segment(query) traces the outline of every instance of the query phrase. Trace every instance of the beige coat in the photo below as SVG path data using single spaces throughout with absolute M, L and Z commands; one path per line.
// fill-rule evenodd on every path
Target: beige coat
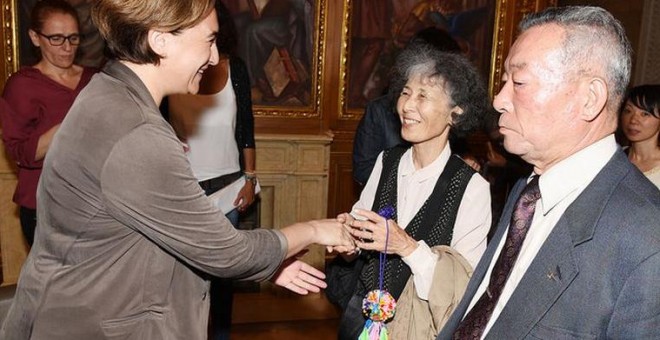
M 282 234 L 274 230 L 237 231 L 205 195 L 194 177 L 180 143 L 171 128 L 161 116 L 153 99 L 137 76 L 120 63 L 110 63 L 80 94 L 57 134 L 47 155 L 38 190 L 38 224 L 35 242 L 21 272 L 14 301 L 0 334 L 2 340 L 134 339 L 139 340 L 206 340 L 209 301 L 208 283 L 203 274 L 255 280 L 263 280 L 271 276 L 283 260 L 287 244 Z
M 435 268 L 433 280 L 428 301 L 420 299 L 416 292 L 413 277 L 409 279 L 397 303 L 395 318 L 386 325 L 392 340 L 400 340 L 413 339 L 417 340 L 434 339 L 449 318 L 462 297 L 472 273 L 472 269 L 466 259 L 455 250 L 447 246 L 436 246 L 431 249 L 438 255 L 438 261 Z

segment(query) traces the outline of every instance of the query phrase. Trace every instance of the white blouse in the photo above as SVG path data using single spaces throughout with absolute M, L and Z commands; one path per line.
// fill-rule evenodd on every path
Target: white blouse
M 450 245 L 466 258 L 470 265 L 474 268 L 486 249 L 486 239 L 492 220 L 490 189 L 489 184 L 483 177 L 475 173 L 469 182 L 459 207 L 454 227 L 452 239 Z M 397 201 L 397 224 L 404 230 L 431 194 L 435 185 L 451 156 L 451 150 L 448 143 L 437 159 L 423 169 L 415 169 L 412 157 L 412 148 L 407 150 L 403 155 L 399 164 L 397 180 L 398 184 Z M 424 241 L 418 241 L 418 248 L 408 256 L 401 258 L 411 269 L 417 293 L 420 298 L 427 300 L 431 286 L 437 257 Z M 382 170 L 382 152 L 378 157 L 369 179 L 362 192 L 359 201 L 354 204 L 353 209 L 360 208 L 371 211 Z

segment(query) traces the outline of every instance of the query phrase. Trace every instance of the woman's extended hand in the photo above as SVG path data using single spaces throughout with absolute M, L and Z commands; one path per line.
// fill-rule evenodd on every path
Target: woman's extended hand
M 348 245 L 334 246 L 329 246 L 326 248 L 328 252 L 334 252 L 341 253 L 345 255 L 352 255 L 357 252 L 359 248 L 356 247 L 354 240 L 351 235 L 352 244 Z M 354 218 L 350 214 L 346 213 L 343 213 L 337 216 L 337 221 L 342 224 L 345 230 L 350 234 L 350 224 Z
M 288 241 L 287 257 L 293 256 L 309 245 L 313 243 L 325 246 L 340 247 L 355 247 L 353 238 L 350 233 L 347 227 L 346 227 L 336 219 L 324 219 L 297 223 L 281 229 L 280 231 Z
M 338 219 L 326 219 L 322 220 L 316 220 L 311 222 L 315 229 L 317 236 L 316 244 L 326 245 L 328 250 L 342 252 L 355 251 L 355 242 L 348 227 Z
M 392 220 L 387 220 L 387 227 L 385 218 L 372 211 L 357 209 L 356 213 L 368 219 L 363 221 L 353 219 L 349 225 L 351 226 L 350 232 L 355 238 L 357 247 L 366 250 L 373 250 L 381 252 L 385 251 L 386 246 L 385 243 L 387 237 L 387 248 L 386 250 L 388 254 L 396 254 L 402 257 L 410 255 L 418 246 L 417 242 Z M 389 229 L 389 235 L 387 235 L 387 229 Z
M 327 288 L 327 284 L 323 281 L 325 278 L 325 274 L 308 264 L 294 258 L 292 258 L 285 261 L 274 276 L 272 280 L 275 284 L 283 287 L 301 295 L 305 295 L 311 292 L 317 293 L 323 288 Z

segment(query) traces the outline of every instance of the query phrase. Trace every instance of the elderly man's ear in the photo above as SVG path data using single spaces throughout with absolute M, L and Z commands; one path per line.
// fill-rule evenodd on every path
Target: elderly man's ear
M 588 80 L 585 85 L 586 96 L 584 96 L 583 109 L 581 114 L 581 118 L 586 121 L 594 121 L 604 109 L 607 103 L 608 93 L 607 85 L 602 78 L 595 77 Z

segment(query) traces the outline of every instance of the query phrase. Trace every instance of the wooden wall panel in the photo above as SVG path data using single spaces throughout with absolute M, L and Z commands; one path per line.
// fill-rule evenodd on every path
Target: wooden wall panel
M 328 204 L 328 217 L 334 217 L 343 212 L 349 212 L 352 206 L 357 201 L 361 189 L 357 183 L 352 179 L 352 158 L 353 136 L 353 131 L 347 131 L 336 134 L 331 149 L 330 169 L 329 180 L 330 184 Z
M 2 269 L 0 273 L 1 283 L 13 283 L 17 281 L 20 271 L 23 262 L 27 256 L 28 246 L 22 234 L 18 217 L 18 207 L 11 200 L 17 182 L 16 177 L 12 172 L 0 172 L 0 259 L 2 259 Z M 0 154 L 0 163 L 6 164 L 6 159 L 1 151 Z
M 302 135 L 290 136 L 260 134 L 256 135 L 256 169 L 262 190 L 260 201 L 260 224 L 262 228 L 273 228 L 278 229 L 302 221 L 325 218 L 327 214 L 328 182 L 331 136 L 327 135 Z M 320 269 L 324 269 L 325 259 L 325 251 L 323 247 L 313 246 L 304 258 L 307 262 Z

